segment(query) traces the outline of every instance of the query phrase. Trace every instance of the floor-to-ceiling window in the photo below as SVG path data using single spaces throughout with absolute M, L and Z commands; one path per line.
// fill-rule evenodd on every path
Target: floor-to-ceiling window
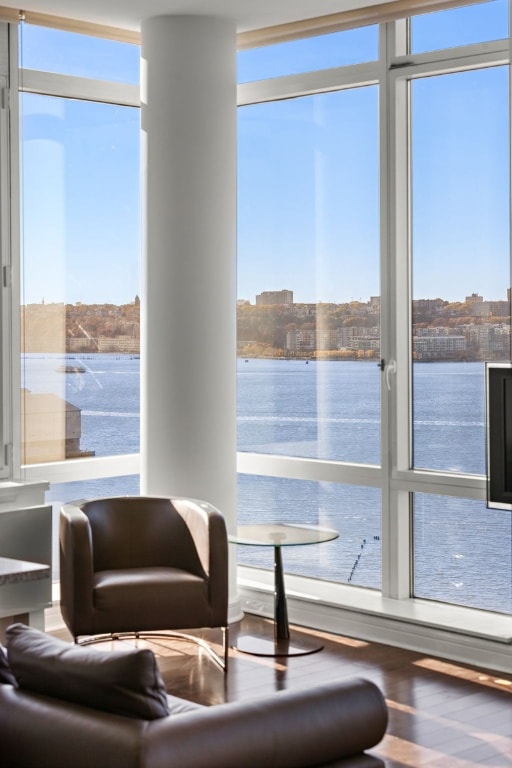
M 240 54 L 244 82 L 252 65 L 262 81 L 243 87 L 240 114 L 240 191 L 238 277 L 239 450 L 243 452 L 239 510 L 241 520 L 281 520 L 330 525 L 341 533 L 337 542 L 288 555 L 287 572 L 347 584 L 382 588 L 383 595 L 421 598 L 505 613 L 512 611 L 512 532 L 509 512 L 485 508 L 485 361 L 510 358 L 510 315 L 508 3 L 497 2 L 425 15 L 389 27 L 380 37 L 380 61 L 388 66 L 385 78 L 373 67 L 372 28 L 365 28 L 357 59 L 339 61 L 353 66 L 337 69 L 333 59 L 319 60 L 313 77 L 308 63 L 316 54 L 319 40 L 301 40 L 304 69 L 290 68 L 286 44 Z M 268 567 L 264 550 L 239 553 L 242 565 Z M 350 58 L 351 37 L 338 46 Z
M 485 361 L 510 359 L 509 114 L 509 67 L 504 65 L 416 79 L 411 83 L 412 282 L 413 432 L 412 465 L 417 468 L 459 474 L 485 474 Z M 440 495 L 416 494 L 414 498 L 414 593 L 419 596 L 506 612 L 512 609 L 512 559 L 510 511 L 485 509 L 485 502 Z
M 240 451 L 371 465 L 380 465 L 380 327 L 378 86 L 370 85 L 239 107 L 238 322 L 238 447 Z M 305 575 L 380 587 L 380 500 L 374 488 L 240 474 L 239 485 L 239 519 L 319 524 L 343 531 L 338 541 L 298 552 L 295 566 L 287 555 L 288 567 Z M 257 563 L 262 553 L 241 550 L 242 563 Z
M 138 156 L 139 112 L 136 108 L 25 93 L 21 98 L 22 147 L 22 210 L 24 225 L 22 269 L 21 341 L 22 369 L 22 462 L 28 464 L 92 456 L 114 455 L 139 452 L 139 239 L 140 221 Z
M 138 81 L 138 46 L 23 24 L 19 33 L 20 87 L 19 116 L 20 134 L 20 206 L 22 226 L 20 273 L 20 399 L 21 437 L 20 456 L 26 478 L 47 474 L 51 486 L 46 499 L 54 504 L 55 524 L 60 503 L 76 497 L 138 493 L 139 414 L 140 386 L 140 189 Z
M 352 586 L 393 598 L 413 597 L 508 614 L 512 611 L 511 513 L 485 507 L 485 360 L 510 360 L 509 38 L 507 1 L 501 0 L 459 9 L 244 51 L 239 56 L 238 297 L 237 307 L 239 520 L 291 521 L 337 528 L 338 540 L 285 553 L 286 572 L 315 584 L 316 598 L 342 603 Z M 57 501 L 84 495 L 138 492 L 138 322 L 139 196 L 137 47 L 21 25 L 20 96 L 22 251 L 21 313 L 22 457 L 26 479 L 47 476 L 52 480 L 51 497 Z M 272 567 L 267 550 L 239 547 L 241 570 L 254 583 Z

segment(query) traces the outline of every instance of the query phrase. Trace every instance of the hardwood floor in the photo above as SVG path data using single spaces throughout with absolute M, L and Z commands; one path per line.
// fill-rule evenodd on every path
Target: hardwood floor
M 250 656 L 231 650 L 227 676 L 196 646 L 188 642 L 152 641 L 149 645 L 155 653 L 169 693 L 208 705 L 265 695 L 286 688 L 307 688 L 323 681 L 361 676 L 374 681 L 384 693 L 388 704 L 390 719 L 387 733 L 383 741 L 370 752 L 383 758 L 388 768 L 471 768 L 477 766 L 492 766 L 496 768 L 512 768 L 512 676 L 427 656 L 384 645 L 292 627 L 294 636 L 313 636 L 324 641 L 324 650 L 310 655 L 285 659 Z M 238 631 L 272 635 L 272 623 L 261 618 L 247 615 L 241 625 L 232 625 L 230 641 L 235 643 Z M 47 631 L 64 638 L 69 638 L 57 608 L 53 608 L 47 614 Z M 218 633 L 203 634 L 220 643 Z M 139 646 L 147 642 L 138 640 Z

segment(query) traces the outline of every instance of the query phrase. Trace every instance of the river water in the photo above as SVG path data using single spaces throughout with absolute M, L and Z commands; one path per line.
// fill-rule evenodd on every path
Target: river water
M 238 450 L 369 464 L 380 463 L 380 371 L 373 361 L 238 360 Z M 286 548 L 283 554 L 285 571 L 378 589 L 380 585 L 381 555 L 380 540 L 381 514 L 379 489 L 290 479 L 239 475 L 239 521 L 298 522 L 334 527 L 340 534 L 338 540 L 320 545 Z M 416 493 L 413 512 L 415 595 L 503 612 L 512 612 L 512 518 L 509 511 L 487 509 L 483 502 Z M 35 393 L 51 391 L 82 409 L 82 449 L 95 451 L 98 457 L 139 451 L 139 358 L 122 355 L 98 354 L 86 356 L 26 355 L 22 362 L 22 384 Z M 424 363 L 413 366 L 414 466 L 427 469 L 478 474 L 485 473 L 484 363 Z M 132 477 L 53 485 L 48 498 L 57 505 L 65 500 L 87 496 L 139 493 L 138 478 Z M 239 546 L 239 561 L 246 564 L 272 568 L 272 550 Z M 84 366 L 85 373 L 60 373 L 57 368 L 64 363 Z

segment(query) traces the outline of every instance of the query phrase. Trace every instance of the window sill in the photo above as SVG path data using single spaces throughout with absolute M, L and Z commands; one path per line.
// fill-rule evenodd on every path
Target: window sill
M 0 483 L 0 511 L 9 511 L 13 509 L 43 504 L 46 493 L 50 483 L 41 481 L 35 482 L 23 482 L 5 481 Z
M 510 673 L 512 669 L 512 616 L 487 612 L 419 599 L 396 600 L 384 597 L 377 591 L 286 575 L 289 622 L 337 634 L 396 646 Z M 238 570 L 238 586 L 243 611 L 273 617 L 273 572 L 240 566 Z

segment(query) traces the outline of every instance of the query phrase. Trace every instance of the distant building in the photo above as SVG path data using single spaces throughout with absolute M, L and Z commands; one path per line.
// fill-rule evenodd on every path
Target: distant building
M 111 337 L 99 336 L 97 340 L 97 346 L 98 352 L 108 352 L 131 353 L 139 354 L 140 350 L 140 340 L 134 337 L 125 335 L 116 335 L 118 336 Z
M 266 291 L 256 295 L 256 305 L 289 305 L 293 304 L 293 291 L 289 290 L 283 290 L 279 291 Z
M 416 299 L 412 301 L 413 308 L 414 313 L 433 313 L 442 311 L 444 307 L 447 303 L 445 300 L 438 298 L 434 299 Z
M 298 330 L 288 331 L 286 335 L 286 349 L 292 351 L 297 352 L 312 351 L 316 349 L 316 330 L 308 330 L 296 329 Z
M 489 304 L 490 310 L 490 314 L 495 317 L 506 317 L 510 315 L 510 303 L 507 301 L 490 301 Z
M 470 312 L 471 315 L 477 317 L 486 317 L 492 314 L 492 306 L 493 302 L 487 301 L 480 301 L 470 302 L 471 309 Z
M 367 351 L 378 352 L 380 349 L 380 339 L 378 338 L 361 336 L 355 336 L 349 341 L 348 348 L 354 351 Z
M 68 338 L 66 341 L 67 346 L 66 347 L 66 352 L 77 352 L 90 351 L 92 345 L 95 352 L 97 348 L 97 344 L 95 339 L 90 339 L 86 337 L 81 337 L 79 338 Z
M 469 296 L 465 296 L 465 303 L 472 304 L 483 302 L 483 297 L 477 293 L 473 293 Z
M 351 340 L 362 330 L 358 327 L 352 326 L 346 326 L 337 329 L 337 349 L 349 349 Z
M 442 335 L 438 336 L 417 336 L 413 337 L 413 352 L 415 359 L 419 360 L 424 359 L 444 359 L 457 356 L 466 352 L 466 337 L 458 335 Z
M 288 331 L 286 335 L 286 350 L 296 352 L 311 352 L 317 350 L 324 351 L 345 349 L 356 350 L 378 350 L 380 346 L 380 340 L 377 327 L 367 329 L 355 327 L 345 327 L 337 329 L 299 329 Z
M 500 356 L 508 357 L 510 346 L 510 330 L 508 325 L 495 326 L 488 324 L 476 326 L 469 326 L 464 330 L 466 340 L 472 344 L 480 353 L 483 358 Z
M 81 430 L 81 409 L 60 397 L 53 394 L 34 394 L 25 388 L 21 390 L 21 400 L 22 432 L 24 438 L 22 445 L 22 463 L 48 462 L 94 455 L 94 451 L 85 451 L 80 448 Z

